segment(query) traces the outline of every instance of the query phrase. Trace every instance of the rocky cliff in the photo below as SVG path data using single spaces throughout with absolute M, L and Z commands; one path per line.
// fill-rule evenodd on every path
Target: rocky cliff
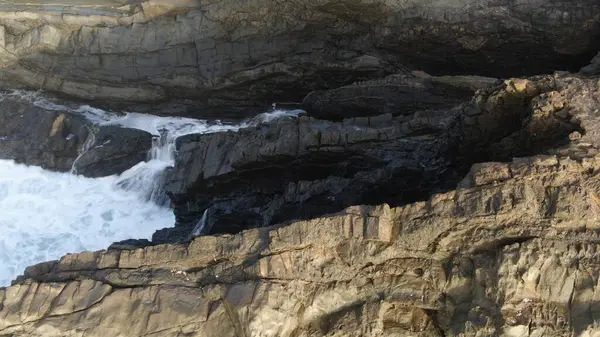
M 459 172 L 465 152 L 499 160 L 508 156 L 529 155 L 511 160 L 476 163 L 455 188 L 426 196 L 412 195 L 419 202 L 345 207 L 325 197 L 315 199 L 324 207 L 340 208 L 338 212 L 243 231 L 246 207 L 236 207 L 228 221 L 241 224 L 236 233 L 197 237 L 188 242 L 160 244 L 131 250 L 115 249 L 64 256 L 61 260 L 32 266 L 10 287 L 1 290 L 0 334 L 10 336 L 485 336 L 593 336 L 597 334 L 598 296 L 597 225 L 600 207 L 598 136 L 600 85 L 598 78 L 587 79 L 558 74 L 527 79 L 514 79 L 479 90 L 472 100 L 437 115 L 428 126 L 453 118 L 459 121 L 455 127 L 441 127 L 422 139 L 433 159 L 453 147 L 456 159 L 446 158 L 439 166 L 425 165 L 435 171 L 449 165 Z M 281 173 L 257 163 L 270 163 L 285 172 L 295 164 L 308 165 L 304 152 L 314 151 L 315 163 L 334 164 L 320 157 L 329 152 L 356 153 L 362 170 L 346 176 L 309 167 L 305 170 L 329 175 L 323 180 L 291 180 L 284 195 L 269 199 L 279 207 L 293 201 L 285 198 L 309 198 L 322 193 L 344 196 L 339 187 L 357 185 L 377 161 L 382 169 L 408 163 L 399 144 L 415 142 L 404 123 L 416 124 L 417 112 L 402 122 L 391 116 L 356 118 L 341 123 L 320 121 L 304 117 L 233 133 L 186 137 L 180 141 L 178 166 L 188 161 L 184 147 L 207 153 L 195 156 L 189 181 L 175 171 L 172 185 L 181 188 L 202 183 L 206 191 L 241 194 L 254 189 L 267 190 L 257 172 L 273 178 Z M 392 196 L 390 178 L 435 186 L 435 181 L 420 182 L 421 177 L 393 173 L 376 185 L 382 199 Z M 293 128 L 319 131 L 319 142 L 305 142 Z M 244 141 L 246 152 L 234 151 L 228 145 Z M 237 173 L 213 185 L 211 178 Z M 271 186 L 282 186 L 285 177 L 273 181 Z M 349 203 L 365 200 L 360 195 L 351 197 Z M 398 150 L 386 158 L 386 146 Z M 282 211 L 289 219 L 297 216 L 291 211 Z M 346 165 L 352 167 L 352 157 L 345 155 Z M 267 136 L 279 128 L 285 131 Z
M 537 156 L 505 163 L 490 163 L 474 166 L 462 188 L 433 196 L 427 200 L 394 208 L 384 205 L 375 207 L 357 206 L 321 218 L 243 232 L 233 235 L 199 237 L 187 244 L 168 244 L 127 251 L 113 250 L 66 256 L 59 261 L 33 266 L 13 286 L 0 291 L 2 302 L 0 333 L 16 336 L 421 336 L 591 336 L 597 333 L 598 299 L 597 223 L 600 204 L 597 174 L 600 166 L 597 155 L 580 160 L 553 156 Z
M 98 105 L 193 116 L 243 117 L 282 101 L 307 113 L 261 124 L 257 119 L 239 131 L 187 135 L 177 139 L 175 165 L 163 174 L 177 223 L 155 233 L 152 240 L 129 240 L 98 252 L 85 252 L 30 266 L 10 287 L 0 288 L 0 336 L 170 336 L 277 337 L 358 336 L 483 337 L 600 336 L 598 222 L 600 215 L 600 79 L 598 69 L 600 7 L 594 0 L 546 1 L 388 1 L 384 0 L 294 1 L 153 1 L 141 3 L 115 0 L 109 4 L 92 2 L 54 5 L 22 3 L 0 4 L 0 82 L 3 86 L 42 89 Z M 6 94 L 0 102 L 0 156 L 21 162 L 96 177 L 119 173 L 144 159 L 153 142 L 150 133 L 111 125 L 96 126 L 67 106 L 50 109 Z
M 135 103 L 169 113 L 205 114 L 249 113 L 267 108 L 274 101 L 300 101 L 312 90 L 335 88 L 355 82 L 415 69 L 438 75 L 476 74 L 497 77 L 523 76 L 562 70 L 579 70 L 597 53 L 600 7 L 595 0 L 459 1 L 317 0 L 286 0 L 275 3 L 261 0 L 234 0 L 201 2 L 194 0 L 115 1 L 108 3 L 80 0 L 65 4 L 48 2 L 34 4 L 18 1 L 0 6 L 0 79 L 4 86 L 46 90 L 92 101 L 98 104 L 119 103 L 130 108 Z

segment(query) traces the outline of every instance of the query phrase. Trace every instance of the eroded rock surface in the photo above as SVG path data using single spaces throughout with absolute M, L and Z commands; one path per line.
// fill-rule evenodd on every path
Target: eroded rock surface
M 115 250 L 64 256 L 61 260 L 30 267 L 16 284 L 0 291 L 2 302 L 0 334 L 39 336 L 51 332 L 61 336 L 73 331 L 85 331 L 85 336 L 128 336 L 161 335 L 214 336 L 216 330 L 220 336 L 538 336 L 591 335 L 598 332 L 594 324 L 598 311 L 597 223 L 600 213 L 599 157 L 595 156 L 578 161 L 563 157 L 537 156 L 528 159 L 475 167 L 471 173 L 474 182 L 466 188 L 432 196 L 429 200 L 395 208 L 385 205 L 373 207 L 355 206 L 336 214 L 284 226 L 255 229 L 232 235 L 199 237 L 187 244 L 169 244 L 124 251 Z
M 56 4 L 3 5 L 0 10 L 0 79 L 4 86 L 47 90 L 103 103 L 117 102 L 144 105 L 163 110 L 167 107 L 174 113 L 189 113 L 246 114 L 263 109 L 276 101 L 301 101 L 306 94 L 317 89 L 330 89 L 403 71 L 423 70 L 436 75 L 475 74 L 496 77 L 522 76 L 561 70 L 577 70 L 588 63 L 597 50 L 597 39 L 600 33 L 600 7 L 595 0 L 543 1 L 434 1 L 342 0 L 286 0 L 277 4 L 263 0 L 198 2 L 190 0 L 170 1 L 153 1 L 91 6 L 83 1 L 74 1 L 72 5 Z M 150 102 L 165 102 L 182 98 L 182 106 L 161 105 Z
M 148 153 L 152 146 L 152 134 L 141 130 L 107 124 L 99 125 L 88 120 L 85 115 L 66 106 L 60 111 L 56 106 L 51 108 L 26 97 L 28 93 L 15 92 L 13 93 L 3 93 L 0 102 L 0 158 L 14 160 L 18 163 L 39 166 L 52 171 L 68 172 L 73 170 L 78 174 L 88 177 L 102 177 L 121 173 L 141 162 L 147 160 Z
M 189 241 L 135 248 L 149 243 L 126 242 L 105 251 L 80 253 L 32 266 L 8 288 L 0 289 L 0 335 L 21 336 L 150 336 L 262 336 L 266 337 L 347 336 L 592 336 L 599 333 L 596 322 L 600 317 L 598 223 L 600 216 L 600 157 L 597 134 L 600 117 L 596 103 L 600 94 L 598 80 L 559 75 L 516 79 L 477 92 L 472 102 L 458 107 L 462 133 L 458 139 L 475 152 L 481 151 L 499 157 L 528 150 L 547 153 L 474 164 L 456 188 L 421 200 L 392 208 L 387 202 L 376 206 L 351 206 L 327 215 L 228 234 L 197 237 Z M 181 141 L 180 147 L 192 144 L 195 150 L 205 141 L 212 144 L 203 155 L 192 156 L 199 181 L 230 174 L 259 158 L 270 158 L 278 146 L 259 147 L 265 150 L 216 152 L 216 145 L 265 142 L 267 131 L 285 126 L 287 131 L 279 135 L 289 147 L 279 147 L 290 158 L 302 158 L 298 151 L 308 151 L 304 141 L 292 130 L 301 126 L 327 125 L 329 132 L 320 135 L 322 149 L 329 135 L 348 131 L 343 123 L 319 121 L 305 117 L 234 133 L 196 136 Z M 303 193 L 333 189 L 335 179 L 356 179 L 356 175 L 295 184 L 309 186 Z M 398 130 L 394 117 L 387 115 L 383 130 L 358 133 L 365 136 Z M 519 117 L 519 127 L 495 132 L 491 124 Z M 227 181 L 204 187 L 214 193 L 226 191 Z M 479 148 L 472 144 L 475 129 L 485 133 Z M 372 143 L 368 141 L 343 144 L 345 148 L 359 149 Z M 521 136 L 530 142 L 511 148 L 507 143 Z M 239 186 L 246 171 L 227 178 Z M 379 125 L 371 117 L 362 119 L 371 130 Z M 463 122 L 466 117 L 479 119 L 479 127 Z M 173 186 L 186 187 L 186 180 L 176 179 Z M 259 174 L 246 182 L 260 181 Z M 393 133 L 386 138 L 394 145 Z M 257 173 L 265 167 L 253 166 Z M 238 221 L 248 220 L 238 215 Z
M 152 241 L 128 240 L 113 244 L 108 250 L 75 254 L 29 267 L 10 287 L 0 288 L 0 336 L 110 336 L 287 337 L 356 336 L 483 337 L 598 336 L 600 313 L 598 242 L 600 207 L 600 83 L 595 71 L 596 58 L 575 77 L 564 73 L 503 81 L 488 77 L 537 74 L 557 69 L 580 70 L 597 52 L 600 8 L 595 1 L 400 1 L 374 0 L 264 1 L 260 0 L 114 2 L 109 5 L 47 8 L 29 4 L 0 6 L 0 84 L 43 89 L 109 105 L 157 109 L 166 114 L 241 116 L 282 101 L 305 108 L 309 114 L 231 132 L 186 136 L 178 139 L 175 169 L 163 173 L 178 223 L 155 234 Z M 63 171 L 82 153 L 74 168 L 89 177 L 117 173 L 144 159 L 152 141 L 151 134 L 116 127 L 82 128 L 75 117 L 57 110 L 45 116 L 30 106 L 12 103 L 0 111 L 7 119 L 4 151 L 9 158 Z M 41 120 L 39 125 L 20 121 L 20 114 Z M 37 135 L 31 140 L 15 133 L 25 130 Z M 36 159 L 39 151 L 47 153 L 42 162 Z
M 74 164 L 74 171 L 87 177 L 102 177 L 121 173 L 139 163 L 148 159 L 148 153 L 152 146 L 152 135 L 146 131 L 118 126 L 119 125 L 103 125 L 98 127 L 94 127 L 92 137 L 89 141 L 88 146 Z
M 472 83 L 479 87 L 471 100 L 448 108 L 422 101 L 422 108 L 415 111 L 400 106 L 393 109 L 397 113 L 374 116 L 347 118 L 339 122 L 315 119 L 307 116 L 284 119 L 268 124 L 233 132 L 184 136 L 177 141 L 178 154 L 174 171 L 168 187 L 177 219 L 176 227 L 157 232 L 154 237 L 156 243 L 174 242 L 188 238 L 192 229 L 202 227 L 202 233 L 235 233 L 245 228 L 259 227 L 297 219 L 308 219 L 338 211 L 351 205 L 364 204 L 376 205 L 385 202 L 394 206 L 425 199 L 432 193 L 452 190 L 474 163 L 497 160 L 508 161 L 515 157 L 546 153 L 580 158 L 596 154 L 595 139 L 588 130 L 596 130 L 596 119 L 588 116 L 599 98 L 597 80 L 557 75 L 498 81 L 462 78 L 460 83 Z M 373 84 L 371 97 L 385 101 L 387 96 L 376 89 L 378 84 Z

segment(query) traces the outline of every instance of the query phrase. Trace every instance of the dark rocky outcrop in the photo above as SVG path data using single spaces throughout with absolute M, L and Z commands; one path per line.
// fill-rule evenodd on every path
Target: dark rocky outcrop
M 332 89 L 358 81 L 374 79 L 403 71 L 422 70 L 435 75 L 482 75 L 502 78 L 552 72 L 556 70 L 577 70 L 586 64 L 598 50 L 600 7 L 596 0 L 549 1 L 545 0 L 509 1 L 487 0 L 409 1 L 375 0 L 286 0 L 275 3 L 261 0 L 199 2 L 195 0 L 123 2 L 122 6 L 106 4 L 92 10 L 84 0 L 71 6 L 57 5 L 48 9 L 41 5 L 3 6 L 0 10 L 0 82 L 4 85 L 47 90 L 104 104 L 119 103 L 124 107 L 146 108 L 195 115 L 217 114 L 221 118 L 227 114 L 242 115 L 262 111 L 274 101 L 299 102 L 312 90 Z
M 422 72 L 414 72 L 409 75 L 391 75 L 381 79 L 356 83 L 331 90 L 312 91 L 302 102 L 301 107 L 307 111 L 312 117 L 330 120 L 341 120 L 345 118 L 370 116 L 374 116 L 388 113 L 394 116 L 403 115 L 411 115 L 417 111 L 429 109 L 449 109 L 471 98 L 475 90 L 488 87 L 498 82 L 498 79 L 473 76 L 448 76 L 434 77 Z
M 72 165 L 88 136 L 88 127 L 84 118 L 65 111 L 48 110 L 5 93 L 0 101 L 0 158 L 14 160 L 19 163 L 40 166 L 49 170 L 64 171 L 71 170 Z
M 152 146 L 152 135 L 146 131 L 118 126 L 119 125 L 104 125 L 94 127 L 93 136 L 87 148 L 77 160 L 74 166 L 76 173 L 89 177 L 99 177 L 119 174 L 139 163 L 145 161 Z
M 207 230 L 215 232 L 237 232 L 244 228 L 262 226 L 292 219 L 305 219 L 336 211 L 350 205 L 364 203 L 378 204 L 385 200 L 396 205 L 423 196 L 435 186 L 448 168 L 447 147 L 451 143 L 445 130 L 452 128 L 452 115 L 442 119 L 438 112 L 404 118 L 394 118 L 390 115 L 352 119 L 337 123 L 305 117 L 297 119 L 285 119 L 236 132 L 186 136 L 178 139 L 178 156 L 173 179 L 168 186 L 179 222 L 188 226 L 197 223 L 207 207 L 208 211 Z
M 19 163 L 38 166 L 55 171 L 67 172 L 72 170 L 87 177 L 99 177 L 122 173 L 140 162 L 145 161 L 152 146 L 152 135 L 145 131 L 113 125 L 95 125 L 86 119 L 84 115 L 64 106 L 64 110 L 51 109 L 26 98 L 20 93 L 4 93 L 0 103 L 0 158 L 14 160 Z
M 308 219 L 335 212 L 354 204 L 376 205 L 385 202 L 393 206 L 424 199 L 432 193 L 453 189 L 474 162 L 494 160 L 510 160 L 514 157 L 542 153 L 565 154 L 556 150 L 571 143 L 569 134 L 584 133 L 575 111 L 581 112 L 594 98 L 594 82 L 558 75 L 497 82 L 475 78 L 469 81 L 463 78 L 462 83 L 475 83 L 480 88 L 471 100 L 451 108 L 442 108 L 434 101 L 427 110 L 427 101 L 422 101 L 422 110 L 410 112 L 400 107 L 398 116 L 388 115 L 349 118 L 337 123 L 305 116 L 295 119 L 285 119 L 236 132 L 184 136 L 177 141 L 178 155 L 172 179 L 168 187 L 177 219 L 177 227 L 157 232 L 152 239 L 157 243 L 186 239 L 193 228 L 203 227 L 204 233 L 235 233 L 247 228 L 258 227 L 299 219 Z M 372 98 L 385 101 L 387 93 L 371 85 Z M 582 90 L 590 97 L 574 100 L 577 90 Z

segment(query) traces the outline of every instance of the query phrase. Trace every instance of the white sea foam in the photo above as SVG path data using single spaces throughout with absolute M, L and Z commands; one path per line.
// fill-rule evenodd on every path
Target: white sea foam
M 0 160 L 0 253 L 0 286 L 8 284 L 28 266 L 39 262 L 56 259 L 68 253 L 104 249 L 113 242 L 133 238 L 150 238 L 155 230 L 171 226 L 175 223 L 172 211 L 164 206 L 168 200 L 164 193 L 164 170 L 174 164 L 176 139 L 185 134 L 231 131 L 288 116 L 297 116 L 302 110 L 286 111 L 278 110 L 262 114 L 235 125 L 178 117 L 164 117 L 135 113 L 114 113 L 87 106 L 64 105 L 37 92 L 16 90 L 0 95 L 0 99 L 7 98 L 24 100 L 48 110 L 68 111 L 82 115 L 96 125 L 113 124 L 144 130 L 155 136 L 155 142 L 146 162 L 139 163 L 119 176 L 92 179 L 67 173 L 53 173 L 37 167 L 29 167 L 5 160 Z
M 170 209 L 158 206 L 154 203 L 142 201 L 135 192 L 120 189 L 116 184 L 117 176 L 91 179 L 66 173 L 49 172 L 37 167 L 29 167 L 5 160 L 0 160 L 0 239 L 0 285 L 6 285 L 18 275 L 22 273 L 25 267 L 39 262 L 56 259 L 67 253 L 104 249 L 113 242 L 131 238 L 150 238 L 155 230 L 172 226 L 174 222 L 174 217 Z

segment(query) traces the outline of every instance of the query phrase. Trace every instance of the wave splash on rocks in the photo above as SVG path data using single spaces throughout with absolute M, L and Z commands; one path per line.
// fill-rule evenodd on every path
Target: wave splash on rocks
M 141 162 L 119 175 L 97 178 L 86 178 L 73 172 L 69 173 L 50 172 L 39 167 L 18 164 L 11 160 L 0 160 L 0 228 L 4 228 L 0 233 L 0 286 L 7 285 L 28 266 L 39 262 L 57 259 L 68 253 L 105 249 L 113 242 L 133 238 L 149 239 L 156 230 L 172 226 L 175 219 L 172 210 L 167 207 L 169 202 L 164 190 L 167 168 L 173 167 L 175 158 L 175 142 L 178 137 L 189 134 L 234 131 L 286 116 L 295 116 L 303 111 L 272 111 L 235 124 L 224 124 L 220 122 L 176 117 L 164 117 L 135 113 L 118 114 L 86 106 L 68 107 L 34 92 L 14 91 L 6 95 L 26 100 L 44 109 L 65 111 L 82 115 L 94 125 L 114 125 L 146 131 L 153 135 L 153 145 L 146 162 Z

